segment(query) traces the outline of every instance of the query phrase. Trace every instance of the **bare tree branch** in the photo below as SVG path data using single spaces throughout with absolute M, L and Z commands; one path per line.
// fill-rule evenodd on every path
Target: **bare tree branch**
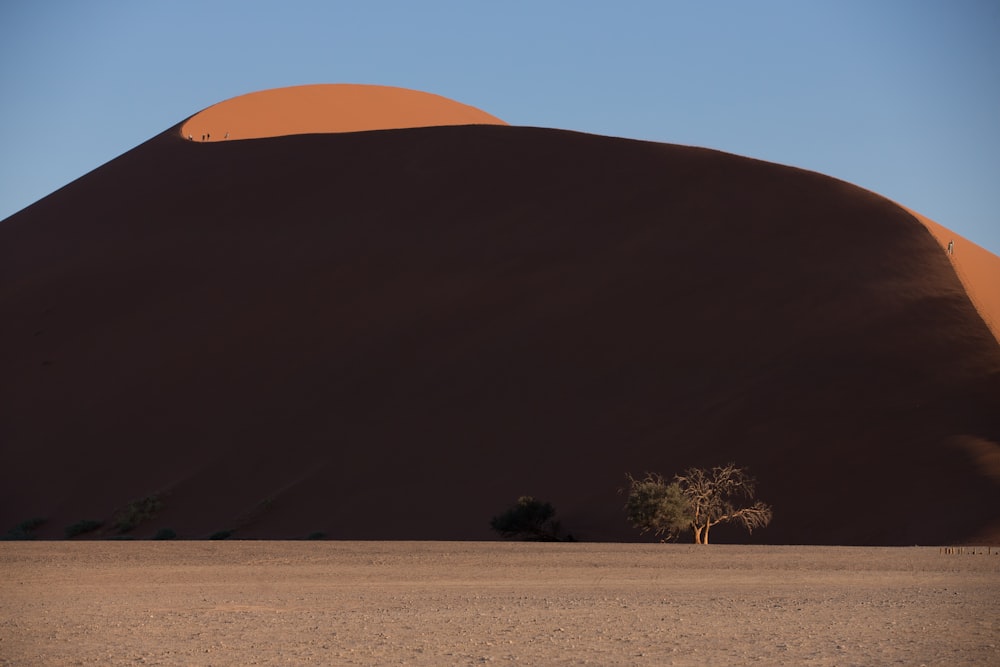
M 768 525 L 773 515 L 771 507 L 760 501 L 754 501 L 756 486 L 754 478 L 732 462 L 712 469 L 690 468 L 675 476 L 672 484 L 667 484 L 659 474 L 648 473 L 641 481 L 627 475 L 630 484 L 629 499 L 626 509 L 634 526 L 644 532 L 652 531 L 658 535 L 665 534 L 671 539 L 682 529 L 692 530 L 696 544 L 707 544 L 710 529 L 720 523 L 733 521 L 742 524 L 749 532 Z

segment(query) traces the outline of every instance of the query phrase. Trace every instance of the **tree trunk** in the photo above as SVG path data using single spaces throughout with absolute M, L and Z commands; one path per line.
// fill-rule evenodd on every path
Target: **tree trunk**
M 692 525 L 694 536 L 694 540 L 696 544 L 703 544 L 702 538 L 702 534 L 703 528 L 698 525 Z M 705 529 L 707 538 L 707 526 Z
M 709 545 L 709 532 L 711 524 L 707 522 L 703 530 L 702 539 L 702 544 Z

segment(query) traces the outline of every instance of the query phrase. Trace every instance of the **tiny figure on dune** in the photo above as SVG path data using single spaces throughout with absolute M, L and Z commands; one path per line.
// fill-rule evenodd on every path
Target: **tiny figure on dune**
M 947 252 L 949 255 L 953 255 L 954 251 L 954 241 L 950 240 L 947 247 Z
M 229 137 L 230 136 L 228 130 L 225 135 L 224 139 L 228 139 Z

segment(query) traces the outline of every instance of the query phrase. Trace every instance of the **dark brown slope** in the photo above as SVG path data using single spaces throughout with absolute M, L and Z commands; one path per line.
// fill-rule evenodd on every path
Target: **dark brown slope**
M 0 224 L 0 362 L 2 425 L 0 517 L 8 527 L 34 515 L 49 519 L 38 534 L 59 537 L 66 525 L 82 518 L 109 518 L 131 499 L 160 494 L 166 508 L 134 533 L 141 538 L 167 526 L 192 538 L 230 527 L 245 537 L 296 537 L 320 530 L 335 538 L 490 538 L 489 518 L 521 493 L 553 501 L 566 529 L 583 539 L 636 539 L 621 511 L 624 475 L 736 461 L 754 470 L 777 518 L 751 541 L 804 543 L 931 544 L 1000 537 L 997 466 L 1000 437 L 1000 348 L 971 304 L 946 257 L 923 225 L 889 201 L 820 175 L 705 150 L 530 128 L 444 127 L 205 144 L 180 140 L 175 127 Z M 718 530 L 717 541 L 747 538 Z

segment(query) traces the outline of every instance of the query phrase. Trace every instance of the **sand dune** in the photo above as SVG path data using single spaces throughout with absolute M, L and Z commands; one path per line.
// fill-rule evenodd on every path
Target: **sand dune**
M 542 129 L 481 124 L 191 143 L 176 126 L 0 224 L 0 404 L 2 411 L 0 519 L 7 527 L 34 516 L 47 518 L 36 534 L 55 538 L 79 518 L 111 520 L 130 500 L 158 495 L 164 507 L 132 533 L 144 538 L 167 526 L 190 538 L 229 528 L 242 537 L 302 537 L 314 531 L 351 539 L 490 539 L 489 519 L 521 494 L 552 501 L 566 529 L 582 540 L 638 539 L 622 512 L 624 475 L 736 461 L 752 469 L 776 520 L 753 536 L 716 529 L 717 541 L 841 544 L 935 544 L 999 538 L 1000 346 L 976 308 L 992 312 L 981 281 L 995 275 L 995 256 L 967 270 L 965 241 L 950 258 L 916 217 L 880 196 L 822 175 L 708 150 Z
M 182 124 L 180 132 L 183 137 L 196 141 L 238 140 L 302 134 L 348 132 L 432 126 L 481 124 L 506 124 L 493 116 L 473 107 L 433 94 L 398 87 L 350 84 L 318 84 L 266 90 L 235 97 L 205 109 Z
M 919 221 L 925 225 L 948 255 L 963 286 L 982 317 L 1000 343 L 1000 258 L 974 243 L 921 214 L 910 211 Z

